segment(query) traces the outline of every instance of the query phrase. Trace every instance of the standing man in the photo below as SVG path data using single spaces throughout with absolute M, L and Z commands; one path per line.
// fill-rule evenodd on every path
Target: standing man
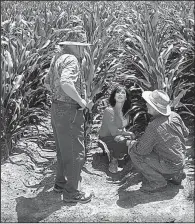
M 84 122 L 83 111 L 86 108 L 91 109 L 92 105 L 92 102 L 86 102 L 86 98 L 85 81 L 81 74 L 79 63 L 83 56 L 85 47 L 89 45 L 89 44 L 74 42 L 62 42 L 57 45 L 59 52 L 53 58 L 50 67 L 50 69 L 45 79 L 45 86 L 52 92 L 51 121 L 56 145 L 57 155 L 57 170 L 54 191 L 59 192 L 63 192 L 63 200 L 66 202 L 75 202 L 86 203 L 90 201 L 92 197 L 92 193 L 83 192 L 80 190 L 81 174 L 81 170 L 85 161 L 84 139 L 83 132 L 83 126 Z
M 161 190 L 167 186 L 167 180 L 171 181 L 174 184 L 179 185 L 185 177 L 184 168 L 184 156 L 183 152 L 186 150 L 185 143 L 185 139 L 188 135 L 189 131 L 182 120 L 180 116 L 176 113 L 171 111 L 170 104 L 169 106 L 170 101 L 169 97 L 164 91 L 158 90 L 148 91 L 143 92 L 142 96 L 147 102 L 148 113 L 153 116 L 153 120 L 149 124 L 139 141 L 134 140 L 130 142 L 129 149 L 129 154 L 134 165 L 140 172 L 144 177 L 144 181 L 140 190 L 146 192 L 155 192 Z

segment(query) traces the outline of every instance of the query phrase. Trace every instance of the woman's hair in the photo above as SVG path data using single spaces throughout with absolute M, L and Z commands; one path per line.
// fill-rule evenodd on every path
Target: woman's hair
M 115 96 L 115 95 L 117 91 L 117 90 L 124 89 L 126 93 L 126 99 L 125 101 L 122 109 L 123 115 L 125 115 L 127 111 L 131 108 L 131 96 L 130 91 L 124 86 L 120 85 L 118 86 L 112 91 L 110 96 L 109 98 L 109 102 L 112 107 L 114 107 L 116 103 Z

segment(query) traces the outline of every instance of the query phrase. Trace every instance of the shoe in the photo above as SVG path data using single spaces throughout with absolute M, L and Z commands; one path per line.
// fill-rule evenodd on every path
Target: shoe
M 77 202 L 82 203 L 87 203 L 91 201 L 92 197 L 93 196 L 91 192 L 87 193 L 79 191 L 75 192 L 77 193 L 71 194 L 69 193 L 65 190 L 64 189 L 63 200 L 64 202 L 69 203 L 79 203 Z
M 118 171 L 118 163 L 117 159 L 113 158 L 109 164 L 109 169 L 108 170 L 112 173 L 117 173 Z
M 117 172 L 121 172 L 124 168 L 122 167 L 117 167 Z
M 150 193 L 160 192 L 166 189 L 167 185 L 166 183 L 166 185 L 159 187 L 144 186 L 143 185 L 140 189 L 141 192 Z
M 168 181 L 174 184 L 175 185 L 181 185 L 182 180 L 186 178 L 186 174 L 182 171 L 180 172 L 178 172 L 180 173 L 175 175 Z
M 58 193 L 62 193 L 64 189 L 56 184 L 55 183 L 53 190 Z

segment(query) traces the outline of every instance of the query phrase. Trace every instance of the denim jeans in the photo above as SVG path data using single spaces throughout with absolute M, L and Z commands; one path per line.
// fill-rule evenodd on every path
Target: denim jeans
M 182 170 L 183 170 L 184 164 L 184 163 L 175 164 L 164 160 L 158 156 L 155 152 L 151 152 L 150 154 L 145 156 L 139 155 L 131 151 L 130 153 L 130 157 L 134 165 L 142 174 L 151 185 L 155 187 L 165 186 L 167 182 L 166 179 L 169 179 Z
M 64 102 L 54 101 L 51 107 L 51 121 L 56 145 L 57 157 L 57 170 L 55 183 L 59 186 L 65 188 L 69 192 L 75 192 L 78 190 L 79 184 L 81 180 L 81 170 L 84 164 L 85 160 L 84 139 L 83 132 L 83 128 L 84 120 L 82 111 L 77 109 L 77 104 L 68 104 Z
M 118 159 L 122 157 L 126 154 L 128 154 L 128 147 L 126 146 L 126 142 L 127 140 L 124 136 L 123 139 L 115 140 L 116 136 L 112 137 L 114 136 L 109 136 L 103 137 L 99 136 L 99 139 L 106 143 L 106 144 L 108 148 L 108 149 L 111 153 L 114 158 Z

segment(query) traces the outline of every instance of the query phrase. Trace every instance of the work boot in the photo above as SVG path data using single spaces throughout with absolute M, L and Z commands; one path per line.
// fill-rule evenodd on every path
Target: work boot
M 91 192 L 87 192 L 77 191 L 73 193 L 70 193 L 64 189 L 63 196 L 63 201 L 69 203 L 87 203 L 91 201 L 92 197 L 93 194 Z
M 164 184 L 158 185 L 150 182 L 144 177 L 142 177 L 142 186 L 140 187 L 140 191 L 148 193 L 160 192 L 166 189 L 167 185 L 166 181 Z
M 123 168 L 119 167 L 118 166 L 118 160 L 114 158 L 112 158 L 111 162 L 109 164 L 109 170 L 111 173 L 115 173 L 119 172 L 123 170 Z
M 167 185 L 165 185 L 157 187 L 153 187 L 144 185 L 144 187 L 143 185 L 140 189 L 140 191 L 148 193 L 160 192 L 166 189 Z
M 55 183 L 53 190 L 58 193 L 62 193 L 63 192 L 63 188 L 59 186 L 56 184 Z
M 114 158 L 112 158 L 110 163 L 109 164 L 109 171 L 112 173 L 117 173 L 118 171 L 118 160 Z
M 181 185 L 182 180 L 186 178 L 186 175 L 183 170 L 173 176 L 169 181 L 170 182 L 174 184 L 175 185 Z

